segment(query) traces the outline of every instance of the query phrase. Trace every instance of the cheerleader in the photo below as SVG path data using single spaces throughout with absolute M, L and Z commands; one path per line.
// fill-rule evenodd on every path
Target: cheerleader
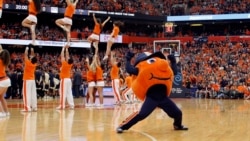
M 104 64 L 102 64 L 101 65 L 100 60 L 98 56 L 98 55 L 93 56 L 95 57 L 96 67 L 96 85 L 99 97 L 99 101 L 100 103 L 96 105 L 99 107 L 103 107 L 103 89 L 105 85 L 103 77 Z
M 93 59 L 90 65 L 89 62 L 89 58 L 87 57 L 86 59 L 88 71 L 87 69 L 87 76 L 88 88 L 88 92 L 86 104 L 85 106 L 88 107 L 90 107 L 94 106 L 94 99 L 95 95 L 94 90 L 96 86 L 95 80 L 96 68 L 97 67 L 95 61 L 95 56 Z M 89 97 L 89 101 L 88 99 Z
M 0 112 L 0 117 L 5 117 L 10 115 L 9 111 L 8 110 L 7 103 L 4 97 L 5 93 L 6 93 L 9 86 L 11 86 L 11 82 L 9 78 L 6 73 L 6 70 L 8 66 L 10 63 L 10 55 L 8 51 L 4 49 L 3 50 L 1 44 L 0 47 L 0 103 L 2 108 L 2 112 Z
M 0 0 L 0 19 L 2 16 L 2 12 L 3 0 Z
M 58 26 L 63 29 L 66 33 L 66 40 L 68 45 L 70 45 L 70 40 L 71 36 L 70 34 L 72 23 L 72 19 L 73 15 L 75 12 L 76 5 L 78 1 L 79 0 L 75 0 L 73 3 L 73 0 L 66 0 L 67 6 L 65 10 L 64 17 L 64 18 L 57 19 L 55 22 L 57 26 Z
M 29 28 L 31 33 L 32 43 L 34 45 L 35 45 L 35 41 L 36 37 L 35 29 L 37 24 L 37 15 L 40 11 L 41 9 L 41 5 L 40 0 L 28 0 L 29 4 L 28 9 L 29 14 L 22 22 L 22 26 Z
M 120 21 L 115 21 L 113 25 L 113 29 L 111 34 L 108 40 L 107 45 L 105 56 L 104 55 L 103 61 L 107 60 L 109 55 L 111 51 L 111 48 L 114 43 L 116 38 L 117 38 L 120 31 L 120 27 L 124 24 Z
M 98 52 L 98 45 L 100 38 L 100 34 L 105 24 L 109 21 L 110 17 L 108 17 L 104 22 L 100 22 L 102 21 L 98 18 L 96 18 L 94 12 L 93 14 L 93 18 L 95 25 L 93 31 L 93 32 L 87 39 L 91 44 L 92 42 L 95 49 L 94 55 L 95 54 L 99 53 Z

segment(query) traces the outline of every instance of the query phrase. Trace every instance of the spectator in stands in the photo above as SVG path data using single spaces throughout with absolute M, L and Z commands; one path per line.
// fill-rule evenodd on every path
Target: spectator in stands
M 186 89 L 187 87 L 187 92 L 185 94 L 186 97 L 191 97 L 191 86 L 192 82 L 191 84 L 191 78 L 189 77 L 184 80 L 186 80 L 184 86 L 185 84 Z
M 64 18 L 58 19 L 55 21 L 56 25 L 63 29 L 66 33 L 66 36 L 67 44 L 70 45 L 70 41 L 71 35 L 70 35 L 72 23 L 72 19 L 73 15 L 75 12 L 76 5 L 78 1 L 79 0 L 75 0 L 73 3 L 71 0 L 66 0 L 67 4 L 67 8 L 65 10 Z
M 224 78 L 223 76 L 223 78 L 220 83 L 220 87 L 222 92 L 224 91 L 224 88 L 228 85 L 228 81 L 225 76 Z
M 32 44 L 35 45 L 35 41 L 36 37 L 35 29 L 37 24 L 37 19 L 36 15 L 40 12 L 41 8 L 41 5 L 40 0 L 28 0 L 29 2 L 29 10 L 28 8 L 29 13 L 28 17 L 25 18 L 22 22 L 22 26 L 29 28 L 30 28 L 31 36 L 32 40 Z
M 54 99 L 55 95 L 55 90 L 54 92 L 55 85 L 54 78 L 55 80 L 55 75 L 50 68 L 48 73 L 49 75 L 49 91 L 48 92 L 49 96 L 53 97 Z
M 80 70 L 76 70 L 74 73 L 73 78 L 73 94 L 75 98 L 79 98 L 80 94 L 81 96 L 80 91 L 80 87 L 82 84 L 82 76 Z
M 17 79 L 17 97 L 21 99 L 22 98 L 23 84 L 23 69 L 20 67 L 19 67 L 15 70 L 17 70 L 16 74 L 17 76 L 16 81 Z M 20 62 L 20 65 L 23 65 L 23 63 L 20 59 L 18 65 Z
M 16 72 L 15 73 L 14 69 L 10 69 L 12 70 L 9 70 L 7 74 L 10 74 L 8 75 L 11 81 L 11 85 L 8 89 L 8 91 L 5 96 L 5 99 L 9 99 L 11 96 L 12 99 L 16 98 L 17 90 L 17 80 L 16 82 L 17 77 Z
M 195 97 L 198 98 L 203 98 L 204 94 L 204 90 L 203 92 L 204 89 L 202 83 L 203 82 L 199 82 L 197 85 L 197 89 L 195 93 Z
M 9 111 L 8 110 L 7 103 L 4 97 L 5 94 L 9 86 L 11 86 L 11 84 L 10 80 L 5 71 L 6 71 L 7 68 L 10 63 L 10 55 L 8 51 L 4 49 L 3 50 L 1 44 L 0 47 L 0 100 L 2 111 L 0 113 L 0 117 L 5 117 L 10 115 Z
M 49 87 L 50 83 L 49 81 L 50 77 L 49 79 L 49 74 L 47 70 L 43 70 L 42 75 L 42 86 L 43 84 L 42 90 L 43 94 L 45 97 L 45 99 L 49 98 L 49 89 L 50 85 Z
M 43 98 L 44 96 L 44 92 L 42 90 L 43 86 L 42 81 L 42 72 L 39 65 L 38 67 L 37 65 L 37 68 L 35 72 L 35 79 L 36 83 L 37 93 L 38 94 L 37 97 Z
M 105 24 L 109 21 L 110 17 L 110 16 L 103 22 L 100 21 L 102 20 L 98 18 L 98 19 L 96 18 L 94 12 L 93 14 L 93 18 L 95 25 L 93 31 L 93 32 L 87 39 L 92 45 L 92 42 L 95 49 L 95 50 L 96 51 L 91 53 L 96 54 L 98 53 L 98 46 L 100 38 L 100 34 Z

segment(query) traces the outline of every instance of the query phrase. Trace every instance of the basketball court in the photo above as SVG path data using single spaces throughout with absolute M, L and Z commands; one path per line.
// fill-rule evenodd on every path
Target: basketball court
M 63 111 L 54 110 L 58 105 L 58 99 L 45 101 L 43 100 L 38 100 L 38 112 L 21 113 L 20 111 L 22 108 L 23 104 L 21 99 L 8 100 L 9 109 L 11 114 L 9 118 L 0 118 L 0 140 L 3 141 L 231 141 L 236 140 L 247 141 L 250 137 L 250 124 L 249 120 L 250 114 L 250 102 L 243 100 L 195 99 L 176 98 L 172 100 L 183 110 L 183 124 L 190 129 L 187 131 L 174 131 L 172 124 L 173 120 L 168 117 L 164 112 L 159 109 L 157 109 L 146 119 L 138 123 L 129 130 L 121 134 L 116 134 L 116 127 L 127 117 L 132 113 L 140 109 L 140 103 L 130 104 L 124 104 L 121 106 L 114 106 L 112 98 L 105 98 L 104 101 L 105 106 L 102 108 L 87 108 L 83 106 L 83 98 L 75 99 L 76 106 L 75 110 L 71 110 L 67 109 Z

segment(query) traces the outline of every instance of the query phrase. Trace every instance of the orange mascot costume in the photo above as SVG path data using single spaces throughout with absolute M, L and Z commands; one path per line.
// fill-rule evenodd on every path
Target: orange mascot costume
M 129 116 L 117 129 L 117 133 L 121 133 L 125 130 L 127 130 L 135 124 L 140 121 L 144 119 L 152 113 L 154 109 L 158 107 L 162 109 L 166 112 L 168 116 L 174 119 L 173 125 L 175 130 L 188 130 L 188 128 L 182 125 L 182 113 L 180 109 L 176 105 L 168 96 L 169 96 L 171 92 L 174 75 L 176 73 L 172 72 L 175 71 L 176 61 L 174 57 L 168 56 L 169 60 L 170 60 L 171 64 L 167 61 L 164 55 L 160 52 L 156 52 L 152 54 L 148 52 L 141 53 L 136 57 L 134 65 L 131 65 L 130 61 L 135 54 L 129 51 L 126 56 L 126 71 L 130 74 L 132 74 L 136 76 L 133 81 L 131 86 L 133 91 L 138 98 L 143 101 L 142 107 L 139 112 L 136 112 Z

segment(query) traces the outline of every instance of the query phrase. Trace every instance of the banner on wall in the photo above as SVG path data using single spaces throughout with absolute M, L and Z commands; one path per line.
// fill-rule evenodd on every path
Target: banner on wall
M 110 34 L 101 34 L 100 37 L 100 42 L 107 42 L 110 37 Z M 123 36 L 122 35 L 118 35 L 118 37 L 116 37 L 115 42 L 116 43 L 123 43 Z
M 182 80 L 183 82 L 183 77 L 181 71 L 181 69 L 178 69 L 178 71 L 174 78 L 172 90 L 170 96 L 172 98 L 183 98 L 187 97 L 185 95 L 187 92 L 187 90 L 184 86 L 183 88 Z
M 201 42 L 199 43 L 204 43 L 208 42 L 208 37 L 200 36 L 196 37 L 194 37 L 194 41 Z
M 0 44 L 17 45 L 27 45 L 31 43 L 31 40 L 27 40 L 11 39 L 0 39 Z M 67 42 L 57 41 L 50 41 L 36 40 L 37 47 L 38 46 L 46 46 L 61 47 L 65 45 L 66 43 Z M 90 48 L 90 43 L 86 41 L 81 41 L 83 42 L 70 42 L 70 46 L 72 47 L 83 48 Z
M 113 90 L 111 86 L 105 86 L 103 89 L 103 96 L 106 97 L 113 97 L 114 95 Z M 96 92 L 96 96 L 98 96 L 98 92 Z

